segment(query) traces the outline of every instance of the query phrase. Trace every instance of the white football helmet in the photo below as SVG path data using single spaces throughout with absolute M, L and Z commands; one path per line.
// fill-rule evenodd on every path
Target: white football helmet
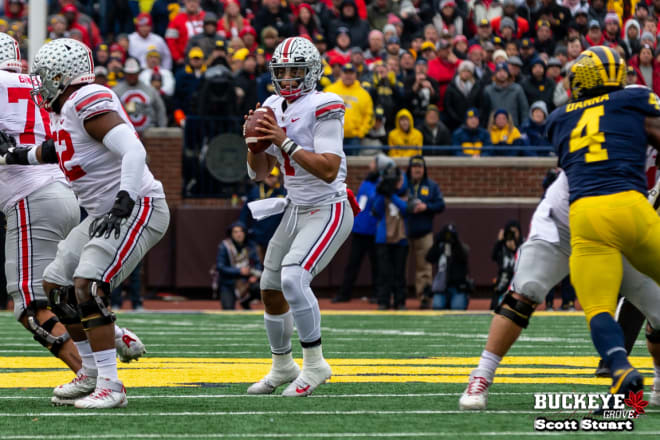
M 4 70 L 19 73 L 22 71 L 22 66 L 20 60 L 20 51 L 18 42 L 8 34 L 0 32 L 0 70 Z
M 315 89 L 323 71 L 320 54 L 314 44 L 306 38 L 300 37 L 291 37 L 286 39 L 277 46 L 274 52 L 269 66 L 271 77 L 276 93 L 286 99 L 294 99 Z M 293 80 L 298 82 L 296 89 L 289 90 L 284 87 L 285 82 Z M 302 73 L 292 78 L 283 79 L 288 68 L 290 75 L 298 69 L 302 69 Z
M 93 83 L 95 79 L 93 59 L 91 50 L 84 44 L 76 40 L 64 38 L 51 41 L 40 48 L 35 56 L 31 72 L 33 79 L 33 86 L 32 97 L 36 104 L 42 107 L 51 108 L 53 103 L 68 86 L 82 84 Z

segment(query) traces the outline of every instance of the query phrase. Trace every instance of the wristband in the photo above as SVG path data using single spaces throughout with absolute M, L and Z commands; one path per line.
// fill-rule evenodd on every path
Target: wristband
M 36 155 L 37 148 L 36 146 L 32 146 L 29 150 L 27 154 L 27 160 L 30 165 L 39 165 L 40 163 Z
M 291 157 L 298 151 L 303 148 L 294 142 L 294 141 L 287 137 L 283 142 L 280 148 L 290 157 Z

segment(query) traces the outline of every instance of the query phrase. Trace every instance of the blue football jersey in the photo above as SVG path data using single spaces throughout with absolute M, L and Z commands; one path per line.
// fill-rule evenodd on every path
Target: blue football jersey
M 649 88 L 633 86 L 604 95 L 567 104 L 557 109 L 548 117 L 547 134 L 554 147 L 559 159 L 559 166 L 564 169 L 568 178 L 571 203 L 583 197 L 605 195 L 632 190 L 638 191 L 645 195 L 647 189 L 645 171 L 647 136 L 645 129 L 645 117 L 660 117 L 660 100 Z

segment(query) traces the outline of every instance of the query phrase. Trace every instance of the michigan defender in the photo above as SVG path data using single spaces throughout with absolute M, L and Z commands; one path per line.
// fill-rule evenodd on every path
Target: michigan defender
M 533 213 L 529 237 L 519 250 L 513 279 L 509 291 L 495 310 L 485 348 L 481 355 L 478 367 L 471 372 L 468 384 L 459 401 L 459 408 L 465 410 L 481 410 L 487 408 L 488 388 L 493 382 L 496 370 L 503 358 L 527 326 L 536 307 L 543 302 L 548 292 L 569 274 L 569 258 L 571 253 L 569 223 L 569 194 L 568 183 L 565 173 L 560 172 L 556 180 L 548 189 L 544 198 Z M 660 297 L 660 286 L 648 277 L 635 270 L 624 257 L 623 262 L 623 276 L 620 293 L 635 306 L 647 313 L 648 323 L 646 333 L 647 345 L 656 365 L 660 366 Z M 656 389 L 655 384 L 660 385 L 660 378 L 656 371 L 654 389 L 649 400 L 651 404 L 660 405 L 660 392 Z
M 127 406 L 126 390 L 117 376 L 114 315 L 108 308 L 110 291 L 130 273 L 145 254 L 164 234 L 169 223 L 169 214 L 161 183 L 155 180 L 145 163 L 146 153 L 118 98 L 111 90 L 93 83 L 95 78 L 91 51 L 80 42 L 70 39 L 57 39 L 42 46 L 36 54 L 32 72 L 32 97 L 38 105 L 51 111 L 51 133 L 54 139 L 30 148 L 2 148 L 2 163 L 28 165 L 57 162 L 89 216 L 77 226 L 59 243 L 55 259 L 44 270 L 44 287 L 55 307 L 60 307 L 70 315 L 78 314 L 82 324 L 67 327 L 75 341 L 89 340 L 97 374 L 94 392 L 75 401 L 76 408 L 109 408 Z M 79 376 L 73 385 L 87 381 Z
M 268 116 L 260 138 L 273 143 L 264 153 L 254 154 L 248 151 L 248 169 L 255 180 L 263 180 L 277 161 L 284 172 L 284 185 L 287 190 L 287 204 L 282 220 L 267 248 L 261 282 L 262 296 L 265 307 L 264 320 L 273 358 L 272 370 L 261 380 L 247 389 L 249 394 L 270 394 L 280 385 L 291 382 L 283 392 L 283 396 L 307 396 L 331 376 L 331 369 L 323 357 L 321 346 L 321 320 L 318 302 L 310 286 L 312 279 L 327 266 L 352 229 L 353 217 L 344 181 L 346 176 L 346 160 L 343 151 L 343 131 L 344 103 L 336 94 L 315 92 L 316 85 L 322 73 L 321 59 L 317 48 L 305 38 L 294 37 L 285 39 L 275 50 L 270 66 L 273 84 L 277 93 L 266 100 L 263 105 L 273 108 L 277 122 Z M 291 356 L 291 339 L 295 322 L 303 350 L 303 368 L 301 372 Z
M 641 272 L 660 282 L 660 218 L 646 200 L 646 180 L 644 172 L 647 145 L 660 146 L 660 103 L 656 95 L 646 88 L 632 87 L 624 89 L 625 64 L 616 52 L 604 46 L 597 46 L 583 52 L 572 67 L 569 77 L 573 101 L 551 113 L 547 124 L 548 135 L 559 155 L 559 165 L 566 171 L 569 187 L 571 246 L 572 250 L 569 262 L 571 280 L 585 313 L 595 347 L 612 373 L 611 393 L 625 393 L 643 389 L 643 377 L 628 362 L 621 329 L 613 319 L 622 277 L 622 254 Z
M 45 268 L 55 257 L 58 245 L 79 222 L 80 213 L 77 200 L 58 166 L 53 164 L 39 167 L 27 167 L 12 165 L 0 168 L 0 205 L 7 219 L 7 236 L 5 244 L 7 289 L 14 301 L 14 315 L 25 328 L 34 334 L 34 339 L 48 349 L 74 372 L 81 376 L 85 374 L 85 356 L 91 353 L 88 342 L 72 340 L 65 326 L 74 323 L 80 323 L 78 316 L 68 316 L 58 307 L 49 308 L 49 303 L 42 285 L 42 276 Z M 3 116 L 0 120 L 0 132 L 18 141 L 19 145 L 40 144 L 50 133 L 50 117 L 46 110 L 38 108 L 31 99 L 32 83 L 30 76 L 21 74 L 20 54 L 16 40 L 4 33 L 0 33 L 0 111 Z M 134 333 L 117 328 L 116 346 L 122 360 L 129 361 L 140 356 L 145 348 Z

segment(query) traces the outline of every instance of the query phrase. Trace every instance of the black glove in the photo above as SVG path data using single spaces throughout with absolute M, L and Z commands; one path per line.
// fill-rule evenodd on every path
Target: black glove
M 130 215 L 135 204 L 126 191 L 123 190 L 118 193 L 113 206 L 109 213 L 104 216 L 104 217 L 94 220 L 90 226 L 89 232 L 90 238 L 104 236 L 107 240 L 114 229 L 115 239 L 118 239 L 120 235 L 120 228 L 122 221 Z
M 4 164 L 8 164 L 13 163 L 8 156 L 11 156 L 16 146 L 15 139 L 11 136 L 8 135 L 2 131 L 0 131 L 0 163 Z

